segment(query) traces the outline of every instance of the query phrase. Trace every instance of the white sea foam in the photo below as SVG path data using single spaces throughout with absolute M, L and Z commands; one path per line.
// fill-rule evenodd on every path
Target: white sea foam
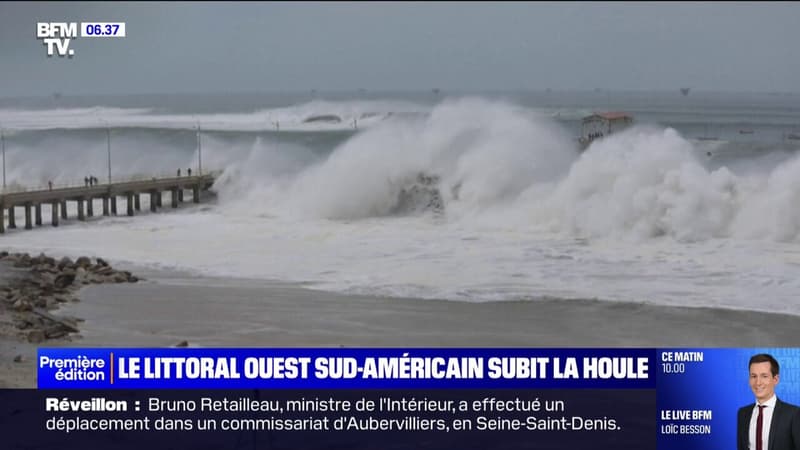
M 597 142 L 580 155 L 567 132 L 549 118 L 512 104 L 468 98 L 444 101 L 426 115 L 386 120 L 341 141 L 331 152 L 321 153 L 301 139 L 289 142 L 276 135 L 231 138 L 223 135 L 207 135 L 203 142 L 203 162 L 225 170 L 213 189 L 219 194 L 215 206 L 185 207 L 169 214 L 140 214 L 144 217 L 103 219 L 95 223 L 7 233 L 2 239 L 9 248 L 77 255 L 88 253 L 136 263 L 193 270 L 205 274 L 306 282 L 321 288 L 349 292 L 486 301 L 552 296 L 641 301 L 673 305 L 714 306 L 800 313 L 800 255 L 798 202 L 800 198 L 800 163 L 797 158 L 780 159 L 753 171 L 709 167 L 694 144 L 671 128 L 638 126 Z M 392 213 L 400 191 L 421 172 L 437 176 L 445 211 L 401 216 Z M 164 158 L 135 151 L 134 141 L 119 145 L 130 146 L 128 165 L 142 164 L 137 170 L 154 170 L 163 160 L 180 167 L 197 158 L 190 141 L 180 152 L 152 136 Z M 30 161 L 27 177 L 37 177 L 43 161 Z M 62 148 L 80 145 L 60 140 Z M 43 148 L 31 143 L 31 153 Z

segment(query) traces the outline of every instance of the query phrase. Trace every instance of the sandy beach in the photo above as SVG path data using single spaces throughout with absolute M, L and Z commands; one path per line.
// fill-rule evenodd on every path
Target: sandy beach
M 481 303 L 345 295 L 308 289 L 301 286 L 260 281 L 219 278 L 202 278 L 153 272 L 145 274 L 146 281 L 134 284 L 94 285 L 79 290 L 80 303 L 63 304 L 58 313 L 83 318 L 80 335 L 67 340 L 47 341 L 42 346 L 99 347 L 170 347 L 186 341 L 190 347 L 611 347 L 739 347 L 796 345 L 798 317 L 794 316 L 704 308 L 679 308 L 588 300 L 555 300 Z M 6 338 L 0 342 L 0 387 L 35 387 L 35 345 Z M 16 355 L 22 355 L 22 362 L 13 362 Z

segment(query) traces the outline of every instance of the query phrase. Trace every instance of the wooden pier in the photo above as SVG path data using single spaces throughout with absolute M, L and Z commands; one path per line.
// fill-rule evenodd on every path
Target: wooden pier
M 140 195 L 145 194 L 149 195 L 151 212 L 156 212 L 162 205 L 162 192 L 171 192 L 171 208 L 177 208 L 179 203 L 183 201 L 185 191 L 190 191 L 194 203 L 201 202 L 201 192 L 206 191 L 214 184 L 217 174 L 212 172 L 206 175 L 144 179 L 94 185 L 29 191 L 11 192 L 0 194 L 0 233 L 6 233 L 6 211 L 8 216 L 7 228 L 16 229 L 15 207 L 23 207 L 25 211 L 25 230 L 42 225 L 42 204 L 51 205 L 51 226 L 59 226 L 59 219 L 67 220 L 67 202 L 77 202 L 77 220 L 82 221 L 94 215 L 95 200 L 102 200 L 102 212 L 104 216 L 117 215 L 118 197 L 125 199 L 126 215 L 133 216 L 140 208 Z

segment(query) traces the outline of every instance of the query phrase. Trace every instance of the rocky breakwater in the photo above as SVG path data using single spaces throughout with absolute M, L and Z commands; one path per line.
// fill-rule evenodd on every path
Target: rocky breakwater
M 0 253 L 0 261 L 13 272 L 0 289 L 0 312 L 11 314 L 16 336 L 32 343 L 39 343 L 49 339 L 65 338 L 79 331 L 77 323 L 82 320 L 77 318 L 56 316 L 48 312 L 57 309 L 61 303 L 80 301 L 76 295 L 80 287 L 90 284 L 138 282 L 139 278 L 126 271 L 117 271 L 101 258 L 92 259 L 85 256 L 80 257 L 73 261 L 65 256 L 59 260 L 42 254 L 34 256 L 24 253 L 10 253 L 4 251 Z

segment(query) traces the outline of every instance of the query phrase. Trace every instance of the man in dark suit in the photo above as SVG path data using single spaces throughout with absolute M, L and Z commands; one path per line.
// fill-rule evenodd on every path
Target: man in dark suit
M 800 450 L 800 407 L 779 400 L 775 394 L 775 388 L 779 381 L 779 365 L 775 358 L 767 354 L 756 354 L 749 360 L 749 383 L 757 402 L 746 406 L 739 409 L 737 419 L 737 450 Z

